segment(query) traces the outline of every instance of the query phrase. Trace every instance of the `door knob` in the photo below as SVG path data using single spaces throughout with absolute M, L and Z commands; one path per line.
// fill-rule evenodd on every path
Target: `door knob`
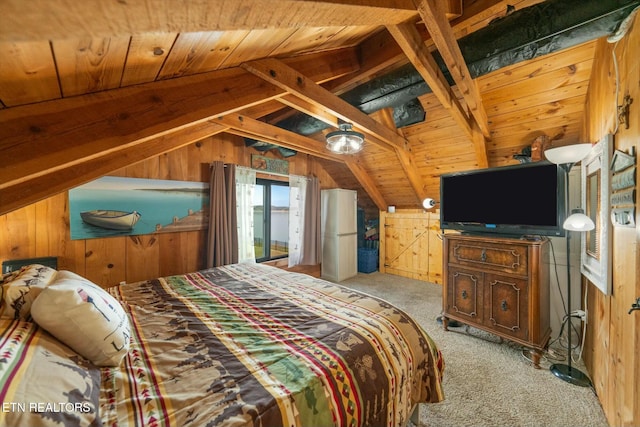
M 638 298 L 637 298 L 635 303 L 632 304 L 631 308 L 628 313 L 629 314 L 636 310 L 640 310 L 640 297 Z

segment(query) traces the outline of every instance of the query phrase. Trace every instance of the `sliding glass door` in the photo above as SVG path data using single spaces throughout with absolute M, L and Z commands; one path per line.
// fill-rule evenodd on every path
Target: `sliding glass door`
M 289 228 L 288 224 L 289 216 L 289 187 L 287 182 L 276 181 L 263 179 L 257 179 L 254 194 L 254 236 L 256 259 L 259 262 L 288 256 Z

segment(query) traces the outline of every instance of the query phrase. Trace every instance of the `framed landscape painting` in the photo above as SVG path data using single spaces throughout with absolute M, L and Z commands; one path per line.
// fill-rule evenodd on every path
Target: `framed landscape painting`
M 72 240 L 108 237 L 112 236 L 133 235 L 198 230 L 208 227 L 209 192 L 207 183 L 198 182 L 130 178 L 106 176 L 73 189 L 69 191 L 69 221 Z

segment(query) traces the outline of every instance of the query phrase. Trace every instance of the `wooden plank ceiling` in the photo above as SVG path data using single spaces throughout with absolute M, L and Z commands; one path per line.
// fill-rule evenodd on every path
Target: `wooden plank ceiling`
M 147 158 L 225 131 L 315 155 L 342 187 L 359 189 L 362 202 L 383 210 L 389 205 L 416 208 L 423 197 L 439 198 L 439 177 L 442 173 L 515 163 L 512 156 L 544 134 L 556 144 L 577 142 L 582 128 L 582 113 L 594 52 L 594 41 L 507 67 L 472 80 L 455 39 L 485 27 L 491 20 L 505 15 L 510 7 L 518 9 L 537 4 L 539 0 L 506 1 L 348 0 L 238 0 L 232 1 L 128 0 L 124 2 L 96 0 L 3 0 L 0 4 L 0 146 L 4 164 L 0 170 L 0 215 Z M 397 129 L 387 109 L 367 115 L 337 96 L 410 61 L 433 91 L 418 98 L 426 112 L 426 121 Z M 355 129 L 367 135 L 365 149 L 358 155 L 342 156 L 330 153 L 325 147 L 323 134 L 336 129 L 339 120 L 353 123 Z M 292 111 L 300 111 L 333 126 L 320 133 L 303 136 L 273 125 Z M 435 48 L 446 62 L 455 84 L 448 83 L 432 56 Z

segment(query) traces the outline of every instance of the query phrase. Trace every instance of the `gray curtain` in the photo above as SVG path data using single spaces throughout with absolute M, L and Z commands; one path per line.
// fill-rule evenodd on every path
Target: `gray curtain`
M 238 247 L 235 178 L 235 165 L 230 164 L 226 165 L 221 161 L 216 161 L 211 164 L 210 193 L 210 204 L 209 227 L 208 233 L 206 267 L 209 268 L 238 262 Z
M 307 186 L 307 191 L 305 203 L 305 216 L 304 233 L 302 255 L 300 264 L 305 265 L 318 265 L 321 261 L 321 229 L 320 225 L 321 197 L 320 184 L 317 177 L 310 177 Z

